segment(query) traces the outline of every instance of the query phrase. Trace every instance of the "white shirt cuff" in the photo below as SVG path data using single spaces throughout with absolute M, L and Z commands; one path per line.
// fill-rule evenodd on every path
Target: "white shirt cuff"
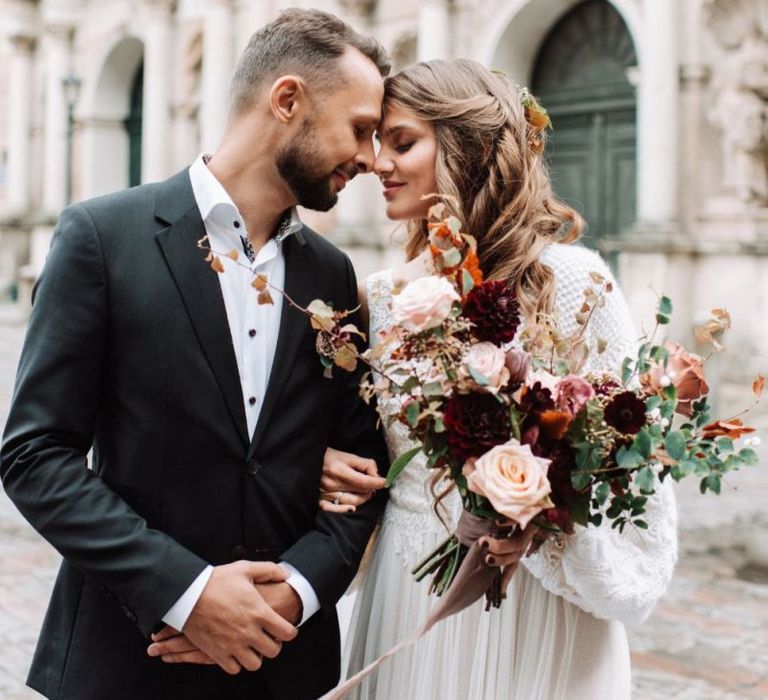
M 302 618 L 299 623 L 299 626 L 303 625 L 310 617 L 320 610 L 320 604 L 317 596 L 313 588 L 306 578 L 293 566 L 287 562 L 281 561 L 280 565 L 287 571 L 289 575 L 286 581 L 295 591 L 298 595 L 302 602 L 303 607 Z
M 187 620 L 204 589 L 213 571 L 213 567 L 209 565 L 203 570 L 177 601 L 163 617 L 162 621 L 181 632 Z

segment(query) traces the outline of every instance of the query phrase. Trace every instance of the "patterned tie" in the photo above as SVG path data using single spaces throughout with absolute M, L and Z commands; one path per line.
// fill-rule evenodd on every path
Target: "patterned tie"
M 240 238 L 244 252 L 249 261 L 252 263 L 255 261 L 255 253 L 253 249 L 252 245 L 249 239 L 244 236 L 240 236 Z

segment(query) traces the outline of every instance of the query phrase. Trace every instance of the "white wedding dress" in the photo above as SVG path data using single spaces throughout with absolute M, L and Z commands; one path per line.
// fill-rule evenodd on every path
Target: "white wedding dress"
M 580 528 L 560 545 L 549 541 L 535 555 L 523 559 L 500 609 L 484 611 L 484 600 L 438 624 L 414 646 L 399 653 L 371 675 L 348 697 L 382 700 L 622 700 L 631 694 L 630 658 L 624 623 L 637 623 L 646 618 L 671 579 L 677 552 L 675 499 L 669 479 L 647 504 L 647 531 L 627 529 L 623 535 L 607 527 Z M 358 581 L 359 586 L 343 656 L 347 675 L 351 675 L 411 634 L 422 624 L 437 599 L 427 595 L 428 579 L 416 584 L 409 570 L 448 534 L 435 514 L 429 488 L 430 476 L 421 455 L 410 463 L 393 487 L 381 526 Z M 553 269 L 557 282 L 556 306 L 564 329 L 572 328 L 592 270 L 612 279 L 609 269 L 597 254 L 582 247 L 554 243 L 545 248 L 541 260 Z M 608 351 L 591 359 L 587 369 L 618 369 L 624 356 L 635 352 L 637 336 L 622 294 L 617 287 L 590 323 L 590 335 L 608 340 Z M 367 282 L 371 340 L 375 343 L 378 331 L 388 324 L 392 282 L 391 270 L 372 275 Z M 404 426 L 396 422 L 385 431 L 391 460 L 411 447 Z M 462 504 L 455 492 L 448 500 L 448 521 L 456 521 Z

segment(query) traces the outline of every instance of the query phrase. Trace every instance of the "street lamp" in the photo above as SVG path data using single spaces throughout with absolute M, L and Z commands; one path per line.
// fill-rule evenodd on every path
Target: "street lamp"
M 81 80 L 70 71 L 69 74 L 62 79 L 62 83 L 67 111 L 66 154 L 66 203 L 70 204 L 72 200 L 73 141 L 75 126 L 74 112 L 78 98 L 81 84 Z

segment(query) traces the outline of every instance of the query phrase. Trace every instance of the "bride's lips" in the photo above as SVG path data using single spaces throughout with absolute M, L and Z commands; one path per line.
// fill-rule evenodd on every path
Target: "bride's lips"
M 384 197 L 388 199 L 392 197 L 398 190 L 407 183 L 387 180 L 383 182 L 384 192 L 383 190 Z

